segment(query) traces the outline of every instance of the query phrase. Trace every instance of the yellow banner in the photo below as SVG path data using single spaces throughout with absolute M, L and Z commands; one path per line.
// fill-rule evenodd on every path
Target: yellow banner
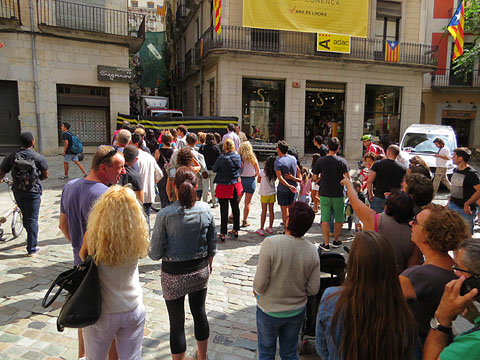
M 342 53 L 350 53 L 351 49 L 351 37 L 346 35 L 342 35 L 325 33 L 317 33 L 317 51 L 331 52 Z
M 243 0 L 243 26 L 254 28 L 284 30 L 319 33 L 317 32 L 323 32 L 361 37 L 367 37 L 368 13 L 368 8 L 369 4 L 368 0 Z

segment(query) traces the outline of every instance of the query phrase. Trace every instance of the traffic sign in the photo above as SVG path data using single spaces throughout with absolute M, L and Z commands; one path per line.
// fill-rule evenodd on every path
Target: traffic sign
M 342 53 L 350 53 L 351 45 L 351 36 L 346 35 L 323 33 L 317 33 L 317 51 L 329 52 Z

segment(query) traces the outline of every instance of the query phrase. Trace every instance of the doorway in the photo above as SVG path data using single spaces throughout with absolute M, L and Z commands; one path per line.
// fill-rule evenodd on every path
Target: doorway
M 313 144 L 313 140 L 316 135 L 322 136 L 325 145 L 329 137 L 337 137 L 340 141 L 342 150 L 343 146 L 344 126 L 345 84 L 333 84 L 307 81 L 306 92 L 305 119 L 305 138 L 304 149 L 305 153 L 314 153 L 318 150 Z
M 18 92 L 18 85 L 16 81 L 2 81 L 0 83 L 0 153 L 5 154 L 10 152 L 16 149 L 20 146 L 19 137 L 21 129 L 20 126 Z
M 442 111 L 442 120 L 441 124 L 451 126 L 454 130 L 456 134 L 457 140 L 457 145 L 460 147 L 469 147 L 470 143 L 470 133 L 472 133 L 471 128 L 472 123 L 476 116 L 476 111 L 469 111 L 447 110 Z

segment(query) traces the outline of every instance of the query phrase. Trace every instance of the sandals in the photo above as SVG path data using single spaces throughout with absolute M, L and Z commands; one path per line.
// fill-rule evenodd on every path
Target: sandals
M 238 230 L 231 230 L 227 232 L 229 233 L 227 234 L 232 235 L 236 238 L 238 238 Z
M 250 226 L 250 222 L 249 224 L 248 222 L 244 220 L 245 221 L 242 221 L 241 227 L 246 227 Z
M 226 235 L 224 234 L 218 234 L 218 240 L 222 242 L 225 242 L 226 238 Z

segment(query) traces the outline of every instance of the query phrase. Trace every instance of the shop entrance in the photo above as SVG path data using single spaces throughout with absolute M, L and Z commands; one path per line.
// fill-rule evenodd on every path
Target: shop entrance
M 344 127 L 345 84 L 341 84 L 307 81 L 306 88 L 305 125 L 305 138 L 304 149 L 305 153 L 315 153 L 318 149 L 313 145 L 313 140 L 316 135 L 322 136 L 325 145 L 329 137 L 337 137 L 340 141 L 343 149 Z
M 442 115 L 442 125 L 447 125 L 452 126 L 456 134 L 457 139 L 457 143 L 459 147 L 469 147 L 470 141 L 469 135 L 472 133 L 471 128 L 472 120 L 474 120 L 476 116 L 476 111 L 470 111 L 448 110 L 443 110 Z

